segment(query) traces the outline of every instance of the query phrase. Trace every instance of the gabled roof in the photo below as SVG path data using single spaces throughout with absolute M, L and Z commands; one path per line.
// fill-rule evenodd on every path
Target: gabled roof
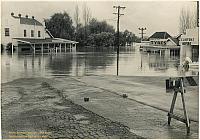
M 179 45 L 179 41 L 178 38 L 170 37 L 171 40 L 177 45 Z
M 170 37 L 172 37 L 166 32 L 155 32 L 153 35 L 148 38 L 148 39 L 152 38 L 161 39 L 166 39 Z
M 20 19 L 20 24 L 32 25 L 43 26 L 41 22 L 37 21 L 36 19 L 23 17 L 11 16 L 18 19 Z

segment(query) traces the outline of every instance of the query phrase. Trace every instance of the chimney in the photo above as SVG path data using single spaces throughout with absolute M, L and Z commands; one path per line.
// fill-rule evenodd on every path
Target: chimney
M 28 18 L 28 15 L 26 15 L 26 18 Z
M 11 16 L 14 16 L 14 13 L 12 11 Z
M 19 14 L 18 15 L 21 19 L 21 14 Z
M 34 19 L 34 16 L 32 16 L 32 19 Z

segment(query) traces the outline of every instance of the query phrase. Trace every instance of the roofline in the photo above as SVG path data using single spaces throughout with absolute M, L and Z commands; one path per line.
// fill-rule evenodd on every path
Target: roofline
M 51 34 L 51 33 L 46 27 L 45 30 L 50 37 L 53 38 L 55 37 Z
M 37 40 L 44 40 L 48 38 L 44 38 L 44 39 L 37 39 L 37 38 L 12 38 L 24 43 L 27 43 L 27 44 L 42 44 L 42 42 L 40 43 L 35 42 L 35 43 L 32 43 L 28 41 L 25 41 L 23 39 L 33 39 L 34 40 L 34 39 L 37 39 Z M 76 42 L 76 41 L 71 41 L 72 40 L 62 39 L 62 38 L 51 38 L 52 40 L 68 41 L 68 42 L 59 42 L 59 43 L 72 43 L 72 44 L 76 44 L 80 42 Z M 56 42 L 45 42 L 44 45 L 45 43 L 56 43 Z M 58 42 L 57 43 L 58 43 Z
M 33 18 L 29 18 L 28 16 L 28 18 L 24 17 L 20 17 L 13 15 L 12 17 L 16 19 L 26 19 L 38 21 L 37 22 L 41 25 L 36 25 L 39 26 L 45 26 L 42 24 L 43 23 L 39 21 L 34 18 L 34 19 Z M 30 24 L 26 24 L 24 25 L 28 25 Z M 24 23 L 19 23 L 22 24 Z
M 178 46 L 178 44 L 177 43 L 173 41 L 174 40 L 169 37 L 168 39 L 170 39 L 174 44 Z
M 162 33 L 160 32 L 166 33 L 164 35 L 164 39 L 168 39 L 169 38 L 165 38 L 166 34 L 167 33 L 171 38 L 171 36 L 168 32 L 164 31 L 159 31 L 161 32 L 157 31 L 159 32 L 154 32 L 148 39 L 148 41 L 151 37 L 152 36 L 156 33 Z
M 31 44 L 30 42 L 22 40 L 16 38 L 12 38 L 15 39 L 19 41 L 24 43 Z
M 68 41 L 76 44 L 80 42 L 78 42 L 74 41 L 61 38 L 53 38 L 56 39 L 64 41 Z

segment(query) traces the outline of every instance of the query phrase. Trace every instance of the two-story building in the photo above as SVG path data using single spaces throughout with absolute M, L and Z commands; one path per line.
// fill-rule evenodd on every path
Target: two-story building
M 19 52 L 24 51 L 33 51 L 34 53 L 37 51 L 43 52 L 46 51 L 48 52 L 53 51 L 57 52 L 57 50 L 61 50 L 59 51 L 65 50 L 66 52 L 67 47 L 70 47 L 70 49 L 76 49 L 76 44 L 79 42 L 58 38 L 54 38 L 51 34 L 45 27 L 44 22 L 43 24 L 37 20 L 36 20 L 34 16 L 30 17 L 29 18 L 27 14 L 24 18 L 21 14 L 15 15 L 13 14 L 15 13 L 11 13 L 11 16 L 5 19 L 4 20 L 2 25 L 1 40 L 2 45 L 6 46 L 9 43 L 13 44 L 12 45 L 12 53 L 15 45 L 15 49 Z

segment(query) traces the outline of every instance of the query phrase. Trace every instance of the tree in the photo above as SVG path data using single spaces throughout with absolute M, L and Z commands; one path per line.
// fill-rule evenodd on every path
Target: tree
M 89 23 L 88 28 L 90 34 L 94 34 L 95 32 L 95 34 L 103 32 L 107 32 L 114 33 L 115 31 L 113 27 L 114 26 L 112 26 L 106 23 L 108 22 L 104 21 L 96 21 L 98 20 L 94 18 L 93 17 Z
M 92 34 L 88 36 L 87 43 L 87 45 L 97 47 L 106 47 L 113 46 L 114 40 L 114 35 L 112 33 L 108 32 L 103 32 L 96 34 Z
M 131 32 L 127 30 L 123 31 L 125 32 L 119 32 L 119 40 L 120 46 L 125 46 L 127 43 L 129 45 L 133 43 L 134 42 L 138 42 L 139 38 L 136 36 L 134 36 L 136 35 Z M 117 39 L 116 41 L 117 37 L 117 33 L 115 33 L 115 43 L 113 44 L 117 45 Z
M 89 7 L 87 7 L 86 2 L 83 7 L 83 16 L 84 26 L 87 26 L 91 18 L 91 12 Z
M 87 8 L 86 2 L 83 7 L 83 18 L 85 31 L 84 34 L 84 40 L 88 39 L 87 38 L 87 27 L 90 20 L 91 16 L 90 8 L 88 6 Z
M 85 36 L 85 28 L 81 23 L 77 31 L 76 37 L 76 41 L 80 42 L 78 44 L 78 45 L 83 46 L 85 42 L 84 38 Z
M 56 13 L 52 16 L 51 17 L 50 19 L 46 19 L 45 22 L 46 27 L 51 33 L 54 37 L 68 39 L 73 39 L 74 37 L 74 28 L 72 24 L 73 23 L 71 17 L 67 14 L 69 13 L 63 12 L 65 13 Z
M 197 26 L 197 18 L 196 14 L 197 15 L 195 11 L 189 11 L 188 9 L 182 8 L 180 13 L 179 22 L 179 29 L 180 33 L 186 34 L 184 33 L 186 33 L 186 29 L 188 29 L 193 28 Z
M 79 8 L 77 4 L 75 8 L 74 18 L 76 31 L 76 33 L 80 25 L 80 21 L 79 12 Z

